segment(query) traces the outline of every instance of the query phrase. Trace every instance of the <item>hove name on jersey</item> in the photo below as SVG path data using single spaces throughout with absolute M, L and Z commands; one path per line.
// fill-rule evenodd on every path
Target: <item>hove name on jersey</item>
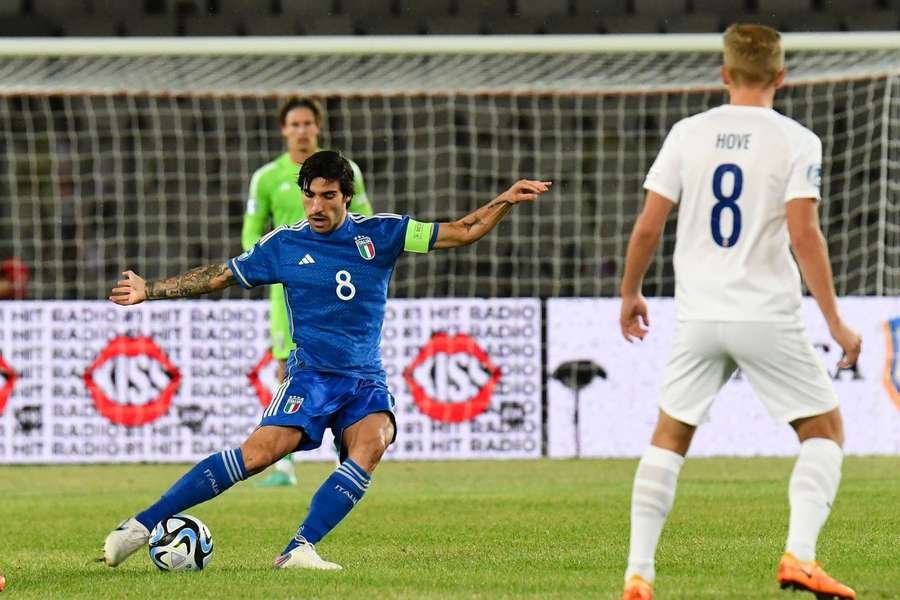
M 716 139 L 716 149 L 741 150 L 749 150 L 750 148 L 751 134 L 718 133 Z

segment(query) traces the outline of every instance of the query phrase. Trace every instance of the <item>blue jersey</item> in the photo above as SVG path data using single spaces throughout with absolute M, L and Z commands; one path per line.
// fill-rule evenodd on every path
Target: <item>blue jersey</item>
M 276 229 L 259 240 L 251 249 L 227 262 L 240 286 L 245 288 L 274 283 L 283 283 L 292 339 L 297 347 L 290 357 L 290 365 L 298 364 L 305 368 L 369 379 L 386 380 L 381 360 L 380 342 L 389 282 L 397 260 L 403 251 L 428 252 L 437 240 L 438 224 L 417 222 L 407 216 L 380 214 L 369 217 L 349 212 L 344 223 L 332 232 L 321 234 L 314 231 L 306 220 Z

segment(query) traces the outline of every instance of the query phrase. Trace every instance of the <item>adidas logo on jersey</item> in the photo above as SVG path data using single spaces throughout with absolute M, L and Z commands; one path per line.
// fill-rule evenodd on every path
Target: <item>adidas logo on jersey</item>
M 310 254 L 306 254 L 298 263 L 300 265 L 314 264 L 316 262 L 312 256 Z

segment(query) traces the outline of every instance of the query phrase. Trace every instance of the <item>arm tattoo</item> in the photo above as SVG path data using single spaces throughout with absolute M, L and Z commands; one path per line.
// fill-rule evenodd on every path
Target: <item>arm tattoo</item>
M 227 262 L 195 268 L 176 276 L 167 279 L 150 281 L 146 287 L 146 296 L 148 300 L 168 298 L 179 298 L 198 295 L 226 287 L 230 278 L 228 271 Z

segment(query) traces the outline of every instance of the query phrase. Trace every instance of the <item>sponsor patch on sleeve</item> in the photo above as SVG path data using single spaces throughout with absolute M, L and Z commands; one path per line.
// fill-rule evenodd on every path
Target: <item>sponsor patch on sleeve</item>
M 815 164 L 817 165 L 810 165 L 807 170 L 807 179 L 809 183 L 817 188 L 821 187 L 821 165 Z

